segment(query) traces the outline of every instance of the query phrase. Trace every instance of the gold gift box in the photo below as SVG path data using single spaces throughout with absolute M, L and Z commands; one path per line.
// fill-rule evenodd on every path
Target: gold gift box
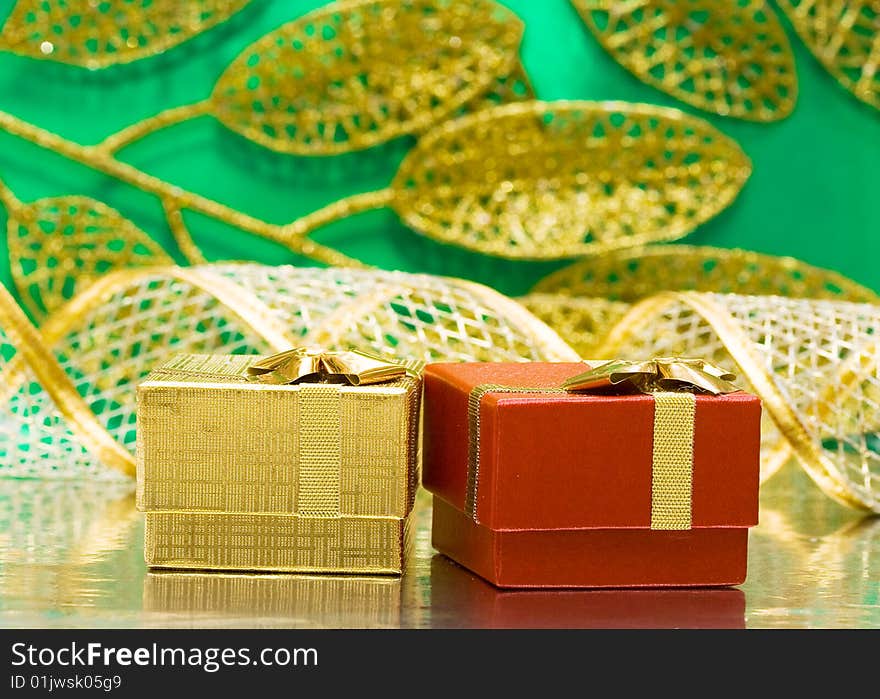
M 249 380 L 246 370 L 261 358 L 252 356 L 179 355 L 150 374 L 138 387 L 137 467 L 139 508 L 146 513 L 145 560 L 152 568 L 401 574 L 411 537 L 408 523 L 418 482 L 418 428 L 421 380 L 408 375 L 388 382 L 358 386 L 324 383 L 273 385 Z

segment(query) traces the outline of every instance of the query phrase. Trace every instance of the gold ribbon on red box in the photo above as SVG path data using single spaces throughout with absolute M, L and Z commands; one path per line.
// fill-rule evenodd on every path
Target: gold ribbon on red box
M 568 391 L 603 391 L 607 389 L 622 389 L 631 388 L 644 393 L 684 391 L 691 392 L 704 392 L 716 395 L 734 392 L 740 390 L 733 382 L 737 376 L 705 360 L 689 358 L 655 358 L 643 361 L 611 360 L 567 380 L 561 386 Z

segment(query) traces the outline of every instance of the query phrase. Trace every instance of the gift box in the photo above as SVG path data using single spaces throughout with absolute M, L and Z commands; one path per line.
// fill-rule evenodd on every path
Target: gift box
M 399 365 L 358 353 L 323 353 L 317 350 L 297 350 L 265 359 L 252 356 L 179 355 L 150 374 L 138 387 L 137 436 L 138 507 L 146 513 L 145 560 L 152 567 L 191 569 L 401 574 L 410 538 L 409 518 L 418 482 L 418 429 L 421 383 L 417 374 Z
M 433 547 L 500 587 L 726 586 L 742 583 L 746 576 L 748 528 L 758 523 L 760 399 L 735 389 L 730 376 L 697 360 L 663 360 L 637 365 L 610 363 L 595 371 L 581 363 L 549 364 L 474 363 L 429 365 L 425 370 L 424 486 L 434 494 Z

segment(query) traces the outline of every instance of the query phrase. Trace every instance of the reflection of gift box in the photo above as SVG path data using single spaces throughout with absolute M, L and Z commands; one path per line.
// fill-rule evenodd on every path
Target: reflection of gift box
M 741 590 L 729 588 L 669 589 L 533 590 L 505 590 L 492 586 L 443 556 L 437 555 L 431 559 L 431 607 L 436 610 L 455 610 L 448 621 L 459 627 L 478 628 L 745 628 L 745 595 Z
M 430 364 L 425 372 L 424 486 L 434 494 L 433 544 L 438 550 L 501 587 L 596 587 L 733 585 L 745 580 L 748 528 L 757 523 L 760 425 L 760 401 L 742 391 L 715 396 L 684 391 L 625 394 L 566 392 L 560 385 L 587 368 L 582 364 L 486 364 Z
M 181 355 L 152 373 L 138 389 L 138 505 L 146 514 L 145 557 L 148 565 L 167 568 L 382 573 L 401 573 L 408 537 L 408 521 L 418 480 L 417 439 L 420 392 L 420 379 L 404 374 L 384 382 L 361 385 L 321 382 L 314 376 L 297 385 L 249 380 L 247 373 L 259 357 Z
M 262 626 L 296 625 L 335 628 L 397 627 L 400 623 L 401 605 L 401 579 L 393 576 L 277 574 L 263 573 L 228 573 L 154 570 L 146 575 L 143 591 L 145 611 L 166 614 L 165 620 L 182 619 L 198 625 L 215 622 L 227 626 L 239 623 Z

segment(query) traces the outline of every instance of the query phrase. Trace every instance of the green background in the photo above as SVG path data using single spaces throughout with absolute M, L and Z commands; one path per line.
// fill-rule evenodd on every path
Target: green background
M 691 108 L 640 82 L 612 60 L 590 35 L 567 0 L 509 0 L 505 3 L 527 24 L 521 57 L 539 98 L 639 101 L 674 106 L 701 116 L 738 141 L 753 161 L 754 173 L 735 204 L 684 239 L 691 244 L 745 248 L 777 255 L 791 255 L 841 272 L 880 291 L 880 113 L 851 97 L 813 58 L 780 14 L 794 48 L 799 79 L 799 100 L 792 116 L 775 124 L 758 124 L 711 116 Z M 112 132 L 163 109 L 205 98 L 227 64 L 246 46 L 281 24 L 325 3 L 319 1 L 257 0 L 231 21 L 157 57 L 96 72 L 0 53 L 0 109 L 82 143 L 95 143 Z M 271 222 L 286 222 L 345 195 L 385 187 L 409 144 L 406 140 L 354 155 L 313 159 L 284 156 L 260 148 L 225 130 L 208 116 L 153 135 L 123 151 L 122 158 L 155 175 Z M 537 280 L 563 263 L 518 263 L 487 259 L 424 239 L 403 226 L 392 212 L 384 210 L 359 215 L 312 234 L 316 240 L 379 267 L 471 277 L 512 294 L 524 293 Z M 175 250 L 158 202 L 149 196 L 0 131 L 0 174 L 18 197 L 26 201 L 48 195 L 87 194 L 118 208 L 171 251 Z M 202 217 L 187 216 L 193 235 L 210 259 L 251 259 L 267 263 L 303 263 L 287 249 Z M 14 3 L 0 0 L 0 22 Z M 0 263 L 3 282 L 10 284 L 8 262 Z

